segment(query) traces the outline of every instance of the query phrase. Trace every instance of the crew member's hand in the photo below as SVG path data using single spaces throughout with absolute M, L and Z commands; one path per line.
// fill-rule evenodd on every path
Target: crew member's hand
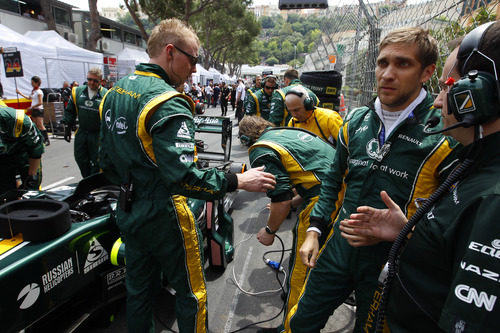
M 316 264 L 316 261 L 319 250 L 319 234 L 314 231 L 308 231 L 305 240 L 299 251 L 301 259 L 304 265 L 310 268 L 314 268 Z
M 17 89 L 16 88 L 16 93 L 19 94 L 21 94 L 21 92 Z
M 274 234 L 270 234 L 267 232 L 266 232 L 265 228 L 261 228 L 258 233 L 257 236 L 258 241 L 262 244 L 266 246 L 272 245 L 274 241 L 275 236 Z
M 28 190 L 38 190 L 39 184 L 37 177 L 31 176 L 30 175 L 26 177 L 20 187 L 21 189 Z
M 245 172 L 241 174 L 237 174 L 238 180 L 238 189 L 242 189 L 251 192 L 265 192 L 274 189 L 276 183 L 274 175 L 263 171 L 265 166 L 261 166 L 256 168 L 252 168 Z
M 68 142 L 71 142 L 71 127 L 67 125 L 64 125 L 64 140 Z
M 404 214 L 396 203 L 395 204 L 386 192 L 382 191 L 380 194 L 383 201 L 388 208 L 386 209 L 378 209 L 366 206 L 361 206 L 357 208 L 357 213 L 351 214 L 349 218 L 340 222 L 341 235 L 353 246 L 362 246 L 373 245 L 383 241 L 394 241 L 406 223 L 407 220 Z

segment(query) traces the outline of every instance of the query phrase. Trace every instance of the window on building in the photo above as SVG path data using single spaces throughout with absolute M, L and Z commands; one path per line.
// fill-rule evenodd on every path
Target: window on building
M 101 23 L 101 32 L 102 36 L 107 38 L 111 38 L 111 33 L 112 29 L 111 29 L 110 25 L 103 23 Z
M 124 42 L 135 45 L 136 41 L 135 38 L 135 34 L 128 32 L 125 31 L 124 34 Z
M 112 38 L 113 40 L 122 42 L 121 33 L 121 29 L 120 29 L 116 27 L 111 27 L 112 31 L 111 30 Z
M 8 0 L 0 0 L 0 9 L 12 12 L 18 13 L 22 15 L 22 9 L 20 8 L 20 4 L 18 1 Z
M 68 10 L 62 9 L 57 7 L 53 7 L 54 13 L 54 17 L 56 24 L 64 25 L 69 27 L 71 26 L 70 17 Z

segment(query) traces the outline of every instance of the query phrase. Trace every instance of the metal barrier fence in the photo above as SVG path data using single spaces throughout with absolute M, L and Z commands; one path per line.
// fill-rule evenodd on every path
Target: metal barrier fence
M 426 0 L 378 2 L 370 4 L 360 0 L 358 5 L 340 7 L 330 7 L 326 14 L 328 18 L 320 28 L 322 33 L 315 42 L 316 50 L 306 56 L 306 60 L 300 71 L 335 69 L 343 74 L 343 86 L 342 91 L 345 97 L 345 103 L 349 110 L 367 103 L 376 95 L 375 65 L 378 52 L 378 45 L 387 33 L 397 28 L 419 26 L 429 30 L 439 43 L 440 55 L 437 65 L 437 70 L 427 85 L 432 93 L 437 95 L 438 91 L 437 84 L 445 59 L 451 51 L 448 47 L 448 42 L 468 32 L 480 24 L 495 20 L 500 11 L 499 0 Z M 328 61 L 331 55 L 335 55 L 336 61 L 334 65 Z

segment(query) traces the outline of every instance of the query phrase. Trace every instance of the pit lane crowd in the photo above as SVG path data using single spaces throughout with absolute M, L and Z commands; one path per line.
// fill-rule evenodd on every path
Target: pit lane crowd
M 127 321 L 129 332 L 154 332 L 153 302 L 161 271 L 176 291 L 176 315 L 180 332 L 204 332 L 208 331 L 207 296 L 197 227 L 186 204 L 186 197 L 212 200 L 238 189 L 254 192 L 265 192 L 271 201 L 267 225 L 256 234 L 261 244 L 270 246 L 291 209 L 297 208 L 282 325 L 261 332 L 320 332 L 335 309 L 354 293 L 356 305 L 355 332 L 499 332 L 495 319 L 500 315 L 500 224 L 497 219 L 500 208 L 500 118 L 500 22 L 485 23 L 450 44 L 450 51 L 439 79 L 439 94 L 434 99 L 425 85 L 434 73 L 439 54 L 437 43 L 428 31 L 418 27 L 393 30 L 382 39 L 376 63 L 377 96 L 367 105 L 353 110 L 343 119 L 336 111 L 319 107 L 320 99 L 300 82 L 297 70 L 287 69 L 281 89 L 279 79 L 273 75 L 257 76 L 253 88 L 246 88 L 242 79 L 230 88 L 227 84 L 190 85 L 185 82 L 196 70 L 200 41 L 192 28 L 173 18 L 156 25 L 147 44 L 151 62 L 138 65 L 134 72 L 107 89 L 102 86 L 100 69 L 89 70 L 86 84 L 65 90 L 68 97 L 63 120 L 64 138 L 70 143 L 77 118 L 80 126 L 74 138 L 75 157 L 83 178 L 100 171 L 115 185 L 133 184 L 133 200 L 126 200 L 117 209 L 117 222 L 126 243 L 127 273 Z M 1 144 L 1 193 L 14 188 L 37 189 L 41 183 L 40 160 L 49 139 L 43 124 L 39 78 L 33 76 L 31 98 L 31 119 L 22 111 L 0 106 Z M 226 116 L 229 103 L 235 112 L 241 142 L 249 147 L 250 170 L 239 175 L 215 169 L 199 170 L 193 164 L 196 103 L 215 107 L 219 102 L 222 116 Z

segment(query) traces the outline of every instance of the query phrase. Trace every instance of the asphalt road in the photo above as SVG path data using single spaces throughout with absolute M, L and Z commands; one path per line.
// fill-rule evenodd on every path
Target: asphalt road
M 264 194 L 256 193 L 239 192 L 234 200 L 232 215 L 234 221 L 235 253 L 234 259 L 223 272 L 211 270 L 207 263 L 206 276 L 208 296 L 209 330 L 214 333 L 227 333 L 241 329 L 250 324 L 265 321 L 257 325 L 246 328 L 242 332 L 256 332 L 258 328 L 278 326 L 282 320 L 281 309 L 283 305 L 280 295 L 280 291 L 270 292 L 257 296 L 248 295 L 237 287 L 236 282 L 245 290 L 253 293 L 281 289 L 276 277 L 276 272 L 264 263 L 262 258 L 265 251 L 274 250 L 280 251 L 266 255 L 270 260 L 279 261 L 283 247 L 277 239 L 272 246 L 266 247 L 259 243 L 255 236 L 258 230 L 266 224 L 268 214 L 266 206 L 270 201 Z M 42 159 L 43 167 L 43 177 L 42 188 L 46 189 L 51 187 L 78 182 L 82 178 L 73 157 L 73 141 L 70 145 L 60 137 L 51 139 L 51 145 L 47 147 Z M 165 289 L 158 296 L 155 308 L 156 332 L 165 332 L 178 331 L 174 310 L 175 297 Z M 351 332 L 354 324 L 353 308 L 343 304 L 331 318 L 327 326 L 322 332 Z M 118 303 L 115 319 L 108 328 L 96 328 L 86 325 L 76 331 L 81 332 L 126 332 L 125 313 L 125 300 Z M 248 163 L 247 148 L 240 145 L 237 135 L 238 128 L 234 126 L 231 160 Z M 292 242 L 291 228 L 296 218 L 294 213 L 293 216 L 285 221 L 277 234 L 283 239 L 284 249 L 289 249 Z M 220 136 L 206 134 L 198 138 L 204 139 L 210 150 L 218 149 Z M 206 115 L 220 115 L 220 107 L 207 109 Z M 286 271 L 289 252 L 285 251 L 283 265 Z M 234 120 L 234 113 L 230 110 L 227 115 Z M 283 274 L 278 275 L 283 280 Z

